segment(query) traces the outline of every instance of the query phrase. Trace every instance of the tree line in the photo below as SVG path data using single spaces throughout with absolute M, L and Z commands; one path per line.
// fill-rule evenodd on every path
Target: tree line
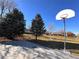
M 12 1 L 6 0 L 0 0 L 0 12 L 1 10 L 0 15 L 0 37 L 5 37 L 9 39 L 14 40 L 15 37 L 17 36 L 25 33 L 26 25 L 25 23 L 27 22 L 25 21 L 23 13 L 17 9 L 14 3 L 12 5 Z M 44 23 L 40 14 L 38 14 L 34 17 L 36 18 L 32 20 L 31 29 L 29 30 L 33 33 L 32 34 L 36 36 L 36 40 L 37 40 L 37 36 L 39 36 L 45 33 L 46 31 L 45 26 L 44 28 Z
M 11 0 L 12 1 L 8 0 L 0 0 L 0 36 L 2 37 L 6 37 L 6 38 L 14 40 L 15 37 L 19 35 L 24 34 L 26 29 L 26 21 L 25 21 L 23 13 L 19 10 L 18 9 L 16 6 L 16 4 Z M 40 14 L 37 14 L 33 20 L 32 21 L 30 31 L 31 31 L 33 35 L 35 35 L 37 41 L 37 37 L 40 36 L 46 32 L 45 25 L 43 20 Z M 70 32 L 66 33 L 69 35 L 67 36 L 73 36 L 76 35 Z

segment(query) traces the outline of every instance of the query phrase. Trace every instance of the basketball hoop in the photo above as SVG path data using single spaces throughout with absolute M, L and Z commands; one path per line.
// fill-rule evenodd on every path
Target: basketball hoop
M 66 19 L 71 18 L 75 16 L 75 11 L 71 9 L 67 9 L 60 11 L 56 16 L 56 20 L 63 20 L 64 28 L 64 51 L 66 51 Z
M 68 14 L 62 14 L 60 17 L 60 18 L 65 19 L 68 17 Z

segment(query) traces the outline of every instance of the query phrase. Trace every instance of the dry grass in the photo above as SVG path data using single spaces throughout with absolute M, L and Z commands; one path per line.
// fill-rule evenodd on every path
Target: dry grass
M 39 37 L 38 36 L 38 40 L 41 40 L 45 42 L 43 43 L 48 42 L 62 42 L 63 44 L 64 40 L 64 37 L 62 36 L 54 36 L 44 35 Z M 31 34 L 23 34 L 23 36 L 17 37 L 16 38 L 16 39 L 23 40 L 23 39 L 26 40 L 31 40 L 36 39 L 34 38 L 36 37 Z M 70 43 L 79 44 L 79 38 L 77 38 L 67 37 L 67 42 Z M 67 49 L 74 55 L 75 55 L 79 56 L 79 49 Z M 0 37 L 0 42 L 7 41 L 12 41 L 9 39 L 7 39 L 3 37 Z M 53 45 L 52 44 L 48 44 L 48 46 L 52 47 Z M 58 45 L 59 46 L 61 45 L 57 44 L 56 43 L 56 47 Z M 73 44 L 72 47 L 74 47 Z
M 55 41 L 65 42 L 64 41 L 64 37 L 62 36 L 51 36 L 43 35 L 54 40 Z M 79 44 L 79 38 L 71 37 L 67 37 L 66 40 L 66 42 Z
M 56 42 L 64 42 L 64 37 L 62 36 L 54 36 L 44 35 L 39 37 L 38 36 L 38 40 L 46 41 L 47 42 L 51 41 L 51 42 L 55 41 Z M 77 38 L 67 37 L 67 40 L 65 40 L 69 43 L 75 44 L 79 44 L 79 38 Z M 71 53 L 72 55 L 79 56 L 79 49 L 68 49 Z M 30 34 L 25 34 L 23 35 L 25 39 L 35 39 L 35 36 L 34 36 Z M 74 47 L 73 45 L 72 47 Z M 50 44 L 49 45 L 50 47 Z
M 70 51 L 72 55 L 79 56 L 79 50 L 77 49 L 69 49 L 69 51 Z
M 64 37 L 62 36 L 55 36 L 43 35 L 44 36 L 39 36 L 38 39 L 39 40 L 52 41 L 60 42 L 64 42 Z M 69 37 L 67 37 L 66 40 L 66 42 L 71 43 L 79 44 L 79 38 Z M 25 34 L 23 35 L 25 39 L 36 39 L 34 38 L 36 37 L 31 34 Z
M 8 38 L 0 37 L 0 42 L 7 41 L 11 41 L 13 40 L 6 39 Z
M 53 41 L 65 42 L 64 41 L 64 37 L 62 36 L 53 36 L 43 35 L 46 37 L 53 39 Z M 79 44 L 79 38 L 71 37 L 67 37 L 66 40 L 66 42 L 71 43 Z

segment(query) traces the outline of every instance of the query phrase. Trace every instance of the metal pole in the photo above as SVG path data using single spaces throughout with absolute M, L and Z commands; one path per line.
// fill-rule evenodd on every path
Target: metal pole
M 65 19 L 63 19 L 64 27 L 64 51 L 66 51 L 66 24 Z
M 49 32 L 50 39 L 49 37 L 50 41 L 51 39 L 51 32 Z M 50 29 L 49 28 L 49 30 L 50 30 Z

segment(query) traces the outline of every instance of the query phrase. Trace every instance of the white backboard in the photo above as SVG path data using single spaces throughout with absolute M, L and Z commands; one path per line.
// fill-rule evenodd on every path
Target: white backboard
M 61 11 L 56 15 L 56 20 L 63 20 L 63 18 L 67 18 L 65 19 L 70 18 L 71 18 L 75 16 L 75 11 L 71 9 L 65 9 Z

